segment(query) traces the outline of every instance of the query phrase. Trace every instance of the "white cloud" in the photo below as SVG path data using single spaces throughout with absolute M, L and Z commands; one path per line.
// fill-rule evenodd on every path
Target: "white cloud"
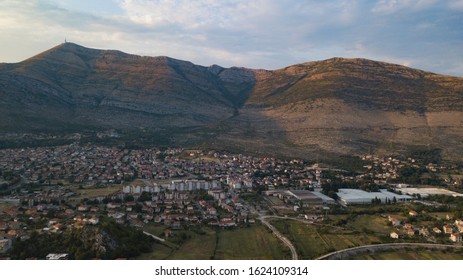
M 125 11 L 130 19 L 136 23 L 148 26 L 161 26 L 171 24 L 183 26 L 186 29 L 193 29 L 212 24 L 223 25 L 227 24 L 227 15 L 236 11 L 239 5 L 239 1 L 223 1 L 199 0 L 195 1 L 181 0 L 155 0 L 151 1 L 143 0 L 123 0 L 120 5 Z
M 409 10 L 415 11 L 424 9 L 436 4 L 437 0 L 379 0 L 373 9 L 373 12 L 383 14 L 389 14 L 405 10 Z
M 335 0 L 331 1 L 309 0 L 304 1 L 296 0 L 225 0 L 221 1 L 205 0 L 188 1 L 184 0 L 107 0 L 100 2 L 88 0 L 70 0 L 66 2 L 55 0 L 32 0 L 28 1 L 0 0 L 0 61 L 14 62 L 24 59 L 64 41 L 64 38 L 85 46 L 106 49 L 118 49 L 126 52 L 150 56 L 165 55 L 203 65 L 218 64 L 226 67 L 237 66 L 274 69 L 297 63 L 337 56 L 358 57 L 390 61 L 443 73 L 453 73 L 462 67 L 456 64 L 463 59 L 460 47 L 463 42 L 460 31 L 463 24 L 457 14 L 463 7 L 463 0 L 443 0 L 438 2 L 434 0 L 385 0 L 374 2 L 366 0 Z
M 455 1 L 450 1 L 449 6 L 452 9 L 460 11 L 463 11 L 463 0 L 453 0 Z

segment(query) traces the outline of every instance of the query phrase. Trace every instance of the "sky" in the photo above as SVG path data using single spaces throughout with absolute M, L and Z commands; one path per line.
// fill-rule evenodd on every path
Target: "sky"
M 237 66 L 253 68 L 276 69 L 299 63 L 338 57 L 357 57 L 390 62 L 443 74 L 463 76 L 463 0 L 300 0 L 71 0 L 0 0 L 0 62 L 18 62 L 67 41 L 87 47 L 102 49 L 115 49 L 134 54 L 150 56 L 164 55 L 206 66 L 216 64 L 226 67 Z

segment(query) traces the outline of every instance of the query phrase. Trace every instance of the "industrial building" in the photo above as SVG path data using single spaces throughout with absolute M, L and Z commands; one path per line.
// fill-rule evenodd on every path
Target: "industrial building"
M 386 203 L 386 201 L 393 201 L 394 199 L 398 202 L 411 201 L 412 197 L 408 195 L 401 195 L 384 190 L 380 190 L 380 192 L 368 192 L 358 189 L 339 189 L 337 193 L 340 202 L 345 205 L 360 204 L 371 204 L 373 199 L 379 199 L 382 203 Z
M 462 194 L 445 189 L 441 188 L 415 188 L 409 187 L 401 188 L 397 187 L 396 190 L 409 195 L 419 195 L 424 198 L 424 197 L 428 197 L 430 195 L 443 195 L 457 197 L 463 197 L 463 194 Z
M 318 192 L 314 192 L 306 190 L 269 190 L 264 193 L 268 196 L 278 197 L 282 202 L 287 203 L 294 205 L 299 206 L 299 205 L 305 208 L 311 207 L 312 208 L 319 208 L 323 206 L 321 205 L 336 203 L 335 200 L 329 197 Z
M 302 202 L 302 206 L 304 207 L 315 206 L 319 206 L 323 204 L 323 200 L 319 197 L 315 195 L 311 192 L 306 190 L 290 190 L 286 192 L 286 193 L 290 195 L 296 199 L 298 201 Z

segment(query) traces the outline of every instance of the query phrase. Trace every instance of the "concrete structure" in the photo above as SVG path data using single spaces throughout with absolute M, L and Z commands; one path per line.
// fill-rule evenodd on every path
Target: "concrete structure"
M 143 186 L 135 185 L 137 186 L 130 185 L 124 186 L 122 190 L 124 192 L 122 193 L 141 194 L 142 192 L 153 193 L 157 193 L 161 191 L 161 187 L 155 184 L 154 186 Z
M 393 201 L 394 197 L 397 202 L 408 201 L 412 199 L 412 197 L 408 195 L 401 195 L 390 192 L 386 190 L 380 190 L 380 192 L 367 192 L 362 190 L 356 189 L 339 189 L 337 194 L 341 203 L 345 205 L 356 204 L 368 204 L 372 203 L 372 200 L 377 199 L 381 200 L 381 203 L 385 203 L 387 199 L 388 200 Z
M 443 195 L 457 197 L 463 197 L 463 194 L 458 193 L 441 188 L 410 188 L 406 187 L 408 188 L 396 188 L 397 191 L 401 191 L 403 194 L 414 195 L 419 195 L 422 197 L 427 197 L 430 195 Z
M 164 186 L 158 186 L 157 184 L 153 184 L 153 186 L 143 186 L 135 185 L 137 186 L 129 185 L 122 187 L 122 192 L 128 194 L 141 194 L 142 192 L 153 193 L 158 193 L 167 189 L 171 191 L 185 192 L 189 191 L 204 190 L 214 189 L 219 188 L 220 184 L 216 181 L 195 180 L 173 180 L 171 183 Z
M 313 192 L 306 190 L 269 190 L 264 193 L 268 196 L 278 197 L 280 199 L 276 201 L 282 201 L 282 204 L 288 203 L 299 206 L 306 207 L 316 207 L 316 208 L 320 207 L 324 204 L 324 200 L 320 197 L 324 195 L 317 195 Z M 327 197 L 327 201 L 331 199 Z M 272 201 L 273 203 L 277 203 L 273 200 Z
M 310 192 L 314 195 L 320 198 L 321 200 L 322 198 L 323 204 L 334 204 L 337 202 L 334 199 L 325 195 L 320 192 L 314 191 L 315 192 Z
M 290 190 L 286 192 L 286 193 L 292 196 L 297 199 L 297 200 L 302 202 L 302 206 L 304 207 L 313 206 L 319 206 L 323 204 L 323 200 L 319 197 L 311 192 L 306 190 Z

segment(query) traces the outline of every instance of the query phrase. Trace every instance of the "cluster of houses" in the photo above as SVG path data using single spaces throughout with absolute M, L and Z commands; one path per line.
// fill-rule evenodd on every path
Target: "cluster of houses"
M 136 199 L 144 193 L 150 195 L 151 199 L 144 202 L 142 209 L 144 223 L 152 222 L 170 226 L 174 229 L 182 228 L 187 224 L 195 224 L 206 222 L 211 225 L 215 225 L 225 227 L 236 226 L 243 222 L 248 222 L 248 210 L 240 203 L 240 199 L 236 192 L 232 191 L 228 192 L 216 181 L 194 180 L 174 180 L 169 184 L 162 186 L 146 186 L 132 185 L 124 186 L 122 190 L 122 196 L 131 195 Z M 131 214 L 135 202 L 131 201 L 115 206 L 113 202 L 106 208 L 124 208 L 126 213 L 113 211 L 108 214 L 117 221 L 122 223 L 126 220 L 137 219 L 138 213 Z M 189 198 L 195 195 L 194 193 L 201 190 L 206 192 L 213 200 L 203 200 L 195 201 Z
M 12 205 L 3 209 L 0 212 L 0 254 L 6 253 L 13 245 L 16 241 L 29 239 L 32 232 L 37 231 L 47 234 L 59 233 L 71 227 L 77 228 L 81 228 L 85 226 L 97 225 L 99 222 L 99 217 L 101 213 L 101 209 L 97 207 L 90 208 L 85 206 L 80 206 L 74 209 L 56 205 L 49 204 L 38 204 L 40 205 L 28 206 Z
M 379 182 L 385 183 L 387 179 L 395 179 L 399 178 L 399 170 L 406 166 L 410 166 L 414 168 L 420 168 L 424 167 L 431 172 L 437 172 L 448 169 L 448 167 L 444 165 L 440 165 L 432 163 L 421 163 L 417 160 L 409 157 L 405 160 L 401 160 L 393 157 L 380 157 L 372 155 L 366 155 L 361 158 L 368 163 L 364 167 L 369 171 L 361 176 L 368 176 L 375 179 Z M 451 179 L 447 180 L 447 183 L 455 184 L 456 185 L 462 183 L 457 177 L 456 180 Z
M 79 228 L 99 225 L 101 217 L 109 217 L 119 223 L 141 228 L 150 223 L 165 225 L 171 230 L 181 229 L 189 225 L 206 224 L 222 227 L 234 227 L 244 223 L 255 223 L 254 218 L 248 214 L 248 209 L 239 201 L 239 192 L 257 187 L 267 190 L 266 195 L 270 202 L 277 201 L 298 211 L 301 207 L 319 209 L 336 201 L 319 192 L 323 181 L 322 170 L 316 165 L 311 165 L 301 160 L 284 160 L 266 157 L 262 158 L 211 151 L 207 152 L 199 151 L 187 152 L 183 149 L 170 149 L 163 151 L 156 149 L 130 150 L 112 147 L 82 146 L 73 144 L 64 146 L 0 150 L 0 171 L 20 176 L 25 182 L 42 184 L 42 190 L 36 191 L 26 188 L 19 188 L 13 196 L 13 206 L 4 208 L 0 213 L 0 253 L 6 252 L 16 240 L 28 239 L 31 230 L 39 230 L 46 233 L 58 233 L 69 228 Z M 68 203 L 76 194 L 68 188 L 52 186 L 59 181 L 64 181 L 75 186 L 122 183 L 142 178 L 145 183 L 124 184 L 120 192 L 106 197 L 99 197 L 91 203 L 72 206 Z M 378 180 L 397 178 L 399 169 L 406 164 L 416 164 L 413 159 L 402 161 L 392 158 L 365 156 L 365 160 L 372 163 L 365 166 L 369 173 L 356 176 L 345 176 L 341 171 L 338 175 L 344 180 L 356 180 L 369 175 Z M 460 219 L 439 229 L 417 228 L 408 223 L 402 225 L 400 219 L 388 217 L 393 226 L 402 230 L 391 233 L 391 238 L 397 238 L 401 235 L 412 235 L 419 234 L 426 237 L 432 234 L 448 234 L 452 242 L 461 242 L 463 223 Z M 412 197 L 405 194 L 401 195 L 382 190 L 376 193 L 340 188 L 338 195 L 345 205 L 360 203 L 371 203 L 373 197 L 381 201 L 409 201 Z M 427 165 L 431 171 L 440 170 L 443 166 Z M 199 193 L 208 195 L 208 199 L 195 199 Z M 410 211 L 409 216 L 419 215 Z
M 409 158 L 405 161 L 400 160 L 392 157 L 380 157 L 372 155 L 366 155 L 361 158 L 365 161 L 369 163 L 364 166 L 370 172 L 364 175 L 370 176 L 378 180 L 384 180 L 389 178 L 394 179 L 398 178 L 398 170 L 403 167 L 407 164 L 416 164 L 414 159 Z
M 65 183 L 69 182 L 86 185 L 120 183 L 137 179 L 161 180 L 181 177 L 192 178 L 199 176 L 213 180 L 219 180 L 234 189 L 247 188 L 257 184 L 271 188 L 291 186 L 320 186 L 321 182 L 320 172 L 307 165 L 301 160 L 281 160 L 273 158 L 262 158 L 224 153 L 198 151 L 191 153 L 191 157 L 185 157 L 186 150 L 180 149 L 169 149 L 165 151 L 154 149 L 132 150 L 113 147 L 91 146 L 82 146 L 74 144 L 58 147 L 44 147 L 17 149 L 6 149 L 0 150 L 0 170 L 20 175 L 26 182 L 52 185 L 60 182 Z M 253 176 L 256 172 L 263 176 Z M 213 158 L 205 161 L 203 157 Z
M 124 180 L 131 180 L 139 175 L 141 177 L 148 173 L 152 176 L 160 174 L 165 175 L 168 171 L 161 167 L 154 164 L 156 156 L 160 151 L 154 149 L 140 150 L 134 150 L 122 149 L 98 146 L 81 146 L 73 144 L 72 145 L 53 147 L 44 147 L 17 149 L 10 149 L 0 150 L 0 168 L 5 171 L 10 171 L 19 174 L 29 182 L 34 183 L 48 183 L 53 184 L 59 182 L 84 183 L 95 184 L 106 184 L 119 183 Z
M 182 182 L 174 181 L 169 186 L 185 186 L 177 188 L 163 188 L 155 189 L 135 185 L 124 186 L 120 192 L 104 197 L 100 197 L 88 205 L 82 204 L 72 207 L 65 203 L 52 204 L 43 200 L 47 194 L 56 197 L 58 190 L 40 192 L 41 199 L 39 204 L 29 197 L 35 194 L 28 194 L 24 196 L 25 200 L 18 200 L 16 204 L 6 208 L 0 212 L 0 254 L 7 252 L 16 240 L 23 240 L 29 238 L 31 232 L 38 231 L 47 234 L 59 233 L 71 228 L 79 229 L 85 227 L 98 225 L 101 218 L 105 216 L 111 218 L 117 223 L 129 225 L 139 229 L 150 223 L 167 226 L 171 230 L 182 229 L 190 225 L 207 224 L 220 227 L 234 227 L 247 223 L 255 223 L 254 219 L 248 215 L 248 210 L 240 201 L 238 194 L 231 189 L 227 190 L 221 187 L 218 182 L 195 180 L 186 180 Z M 206 192 L 210 199 L 193 199 L 200 191 Z M 66 193 L 61 190 L 58 197 L 63 198 Z
M 418 227 L 414 226 L 410 223 L 406 223 L 402 224 L 402 220 L 392 215 L 388 216 L 388 220 L 392 226 L 397 230 L 390 233 L 390 237 L 394 239 L 399 239 L 402 235 L 409 236 L 413 236 L 417 234 L 428 239 L 431 235 L 431 230 L 433 234 L 438 236 L 444 234 L 448 234 L 448 239 L 455 243 L 462 243 L 463 225 L 463 221 L 459 219 L 454 220 L 454 224 L 445 224 L 442 228 L 436 227 L 430 229 L 425 226 Z M 415 210 L 409 210 L 409 216 L 415 217 L 419 215 Z M 447 220 L 452 220 L 452 216 L 447 214 Z M 398 231 L 399 228 L 402 228 L 402 230 Z

